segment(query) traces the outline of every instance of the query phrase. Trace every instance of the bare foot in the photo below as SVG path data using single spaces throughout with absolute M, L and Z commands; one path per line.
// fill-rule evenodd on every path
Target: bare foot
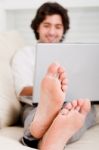
M 67 106 L 61 110 L 57 116 L 48 130 L 45 134 L 41 141 L 40 142 L 39 146 L 40 150 L 63 150 L 65 145 L 72 136 L 83 126 L 86 116 L 88 113 L 90 109 L 90 104 L 89 100 L 75 100 Z M 71 109 L 70 107 L 71 104 Z
M 63 106 L 69 110 L 71 110 L 73 108 L 77 110 L 83 114 L 85 113 L 85 115 L 87 115 L 91 108 L 91 104 L 89 99 L 80 99 L 76 100 L 73 100 L 73 101 L 66 104 Z
M 35 116 L 33 121 L 30 127 L 30 131 L 33 136 L 37 138 L 41 138 L 44 134 L 51 124 L 54 118 L 60 110 L 63 104 L 65 97 L 65 96 L 67 89 L 67 84 L 68 82 L 64 69 L 58 64 L 53 63 L 53 64 L 49 66 L 47 73 L 41 83 L 41 89 L 40 100 Z

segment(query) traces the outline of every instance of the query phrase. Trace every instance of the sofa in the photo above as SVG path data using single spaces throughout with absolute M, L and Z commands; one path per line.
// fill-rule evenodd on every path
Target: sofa
M 0 149 L 5 150 L 12 150 L 10 149 L 19 150 L 27 150 L 34 149 L 21 144 L 20 140 L 23 134 L 23 127 L 19 126 L 17 123 L 17 121 L 20 115 L 21 110 L 21 106 L 19 101 L 17 99 L 15 93 L 13 79 L 12 73 L 10 65 L 11 58 L 15 52 L 16 51 L 20 48 L 24 47 L 25 46 L 25 42 L 22 36 L 19 32 L 15 31 L 8 31 L 4 32 L 1 32 L 0 35 Z M 97 125 L 92 128 L 91 128 L 82 136 L 80 140 L 74 143 L 70 144 L 67 145 L 65 149 L 68 150 L 95 150 L 99 150 L 99 125 Z

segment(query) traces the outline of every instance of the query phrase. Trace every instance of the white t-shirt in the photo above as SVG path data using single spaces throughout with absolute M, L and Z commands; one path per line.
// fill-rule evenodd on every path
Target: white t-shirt
M 11 64 L 13 75 L 15 86 L 16 93 L 17 97 L 18 97 L 21 92 L 22 91 L 24 87 L 31 86 L 33 86 L 33 77 L 34 73 L 35 57 L 35 47 L 26 47 L 17 51 L 12 59 Z

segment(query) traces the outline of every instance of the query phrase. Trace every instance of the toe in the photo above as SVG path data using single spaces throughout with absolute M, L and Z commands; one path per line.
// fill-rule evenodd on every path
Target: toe
M 58 72 L 58 69 L 60 65 L 61 64 L 56 63 L 52 63 L 48 68 L 47 74 L 50 75 L 56 76 L 55 75 L 57 76 Z
M 91 104 L 89 99 L 82 99 L 81 102 L 82 100 L 82 105 L 80 111 L 82 112 L 80 113 L 86 114 L 90 111 L 91 107 Z

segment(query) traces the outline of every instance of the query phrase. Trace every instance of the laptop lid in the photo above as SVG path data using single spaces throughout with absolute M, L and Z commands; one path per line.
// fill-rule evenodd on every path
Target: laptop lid
M 92 44 L 83 44 L 66 44 L 62 43 L 54 44 L 38 43 L 36 49 L 36 58 L 35 69 L 34 82 L 33 99 L 33 103 L 35 103 L 39 102 L 40 94 L 40 83 L 46 72 L 49 65 L 50 64 L 57 61 L 58 62 L 63 66 L 64 66 L 67 72 L 69 81 L 69 85 L 68 92 L 65 99 L 66 101 L 70 101 L 74 99 L 83 98 L 88 98 L 92 100 L 90 101 L 99 101 L 99 45 L 98 43 Z

